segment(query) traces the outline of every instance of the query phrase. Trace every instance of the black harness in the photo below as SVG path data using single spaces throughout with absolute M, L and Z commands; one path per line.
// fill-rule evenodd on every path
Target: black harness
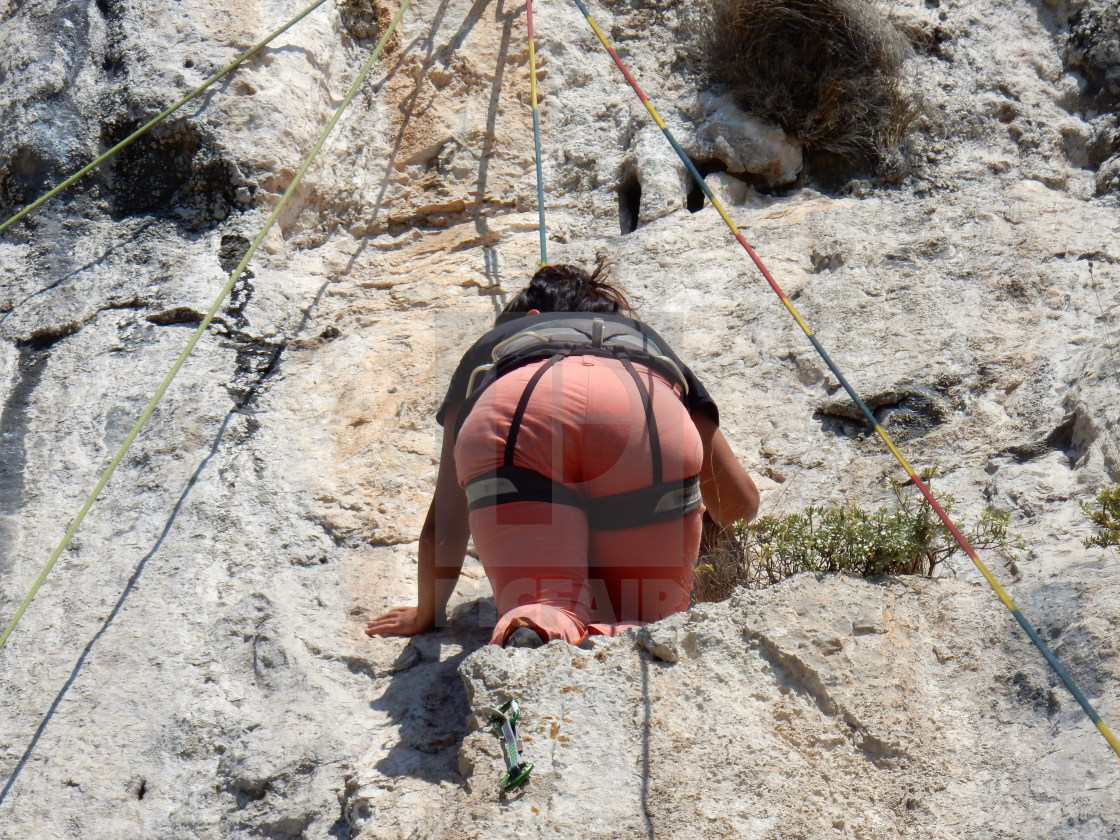
M 468 396 L 457 418 L 456 433 L 481 394 L 491 383 L 510 370 L 543 358 L 547 361 L 533 374 L 522 393 L 514 413 L 505 446 L 502 467 L 469 480 L 465 487 L 469 510 L 516 502 L 537 501 L 574 506 L 586 511 L 591 530 L 618 530 L 677 519 L 701 507 L 699 476 L 669 482 L 663 481 L 662 456 L 650 395 L 634 365 L 634 361 L 667 375 L 687 392 L 687 383 L 680 367 L 649 338 L 632 326 L 611 322 L 611 334 L 605 334 L 605 321 L 585 315 L 568 314 L 519 332 L 494 347 L 491 363 L 476 368 L 468 385 Z M 634 381 L 642 401 L 651 448 L 653 485 L 633 491 L 592 499 L 536 471 L 514 465 L 516 441 L 532 392 L 548 370 L 558 361 L 572 355 L 593 355 L 618 359 Z M 480 374 L 478 388 L 471 390 Z

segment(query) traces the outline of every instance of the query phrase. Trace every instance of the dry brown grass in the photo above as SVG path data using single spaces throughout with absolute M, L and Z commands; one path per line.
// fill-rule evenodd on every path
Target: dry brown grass
M 874 0 L 708 0 L 699 18 L 696 63 L 709 82 L 721 84 L 743 109 L 776 122 L 810 151 L 833 153 L 847 159 L 879 163 L 897 149 L 918 111 L 916 104 L 903 88 L 904 65 L 911 52 L 910 45 Z

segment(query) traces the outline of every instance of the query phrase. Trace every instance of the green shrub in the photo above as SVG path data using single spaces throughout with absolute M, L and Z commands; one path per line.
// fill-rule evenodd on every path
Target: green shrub
M 1083 541 L 1086 547 L 1120 547 L 1120 485 L 1115 485 L 1102 491 L 1092 503 L 1080 505 L 1097 529 L 1097 534 Z
M 779 124 L 810 151 L 832 153 L 851 160 L 880 164 L 897 150 L 919 110 L 915 100 L 903 90 L 904 65 L 912 49 L 880 4 L 871 0 L 705 0 L 698 14 L 694 63 L 709 83 L 720 84 L 743 109 Z
M 899 480 L 889 479 L 895 502 L 871 513 L 854 505 L 810 507 L 799 513 L 763 517 L 749 525 L 742 523 L 722 530 L 709 523 L 696 571 L 693 598 L 695 602 L 723 600 L 739 585 L 759 589 L 801 572 L 840 572 L 863 577 L 893 574 L 932 575 L 945 560 L 962 549 L 926 502 Z M 988 507 L 974 526 L 959 526 L 974 549 L 1022 550 L 1021 540 L 1008 534 L 1010 514 Z M 951 496 L 934 494 L 947 513 L 955 502 Z

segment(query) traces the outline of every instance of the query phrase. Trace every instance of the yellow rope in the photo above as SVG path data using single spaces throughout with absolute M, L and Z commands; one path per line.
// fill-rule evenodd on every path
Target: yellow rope
M 213 84 L 230 73 L 281 34 L 304 18 L 328 0 L 316 0 L 309 7 L 246 51 L 225 68 L 207 79 L 199 86 L 81 169 L 0 225 L 0 235 L 28 214 L 116 154 L 181 107 L 196 98 Z
M 320 135 L 308 156 L 236 268 L 231 273 L 225 285 L 146 407 L 75 518 L 26 597 L 0 637 L 1 649 L 83 520 L 190 354 L 281 213 L 344 111 L 349 105 L 380 55 L 411 1 L 404 1 L 345 97 Z

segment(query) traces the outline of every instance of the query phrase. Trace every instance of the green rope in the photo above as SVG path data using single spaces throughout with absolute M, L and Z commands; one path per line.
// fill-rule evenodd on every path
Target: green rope
M 81 169 L 0 225 L 0 235 L 31 212 L 115 155 L 178 109 L 196 98 L 217 81 L 230 73 L 272 41 L 319 7 L 328 0 L 316 0 L 313 4 L 245 52 L 225 68 L 207 79 L 199 86 Z
M 1 649 L 83 520 L 181 368 L 279 216 L 345 110 L 350 105 L 412 0 L 404 1 L 332 118 L 323 130 L 308 156 L 236 268 L 231 273 L 225 285 L 146 407 L 75 518 L 26 597 L 0 637 Z

